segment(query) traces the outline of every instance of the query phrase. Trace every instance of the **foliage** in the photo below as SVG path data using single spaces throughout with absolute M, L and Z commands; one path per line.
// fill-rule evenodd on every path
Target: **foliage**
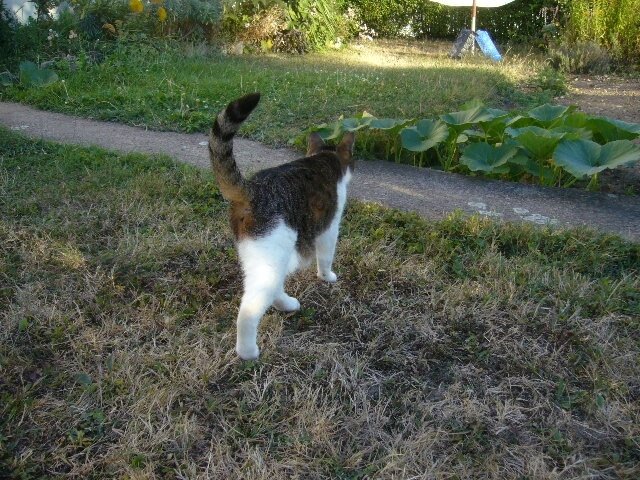
M 344 38 L 347 33 L 342 0 L 290 0 L 287 2 L 288 8 L 289 28 L 299 30 L 305 32 L 311 50 L 322 50 L 334 44 L 340 37 Z
M 3 65 L 7 57 L 15 51 L 15 32 L 18 28 L 18 23 L 17 19 L 13 13 L 5 7 L 4 0 L 0 0 L 0 52 L 4 52 L 0 57 L 0 67 Z
M 578 179 L 586 175 L 593 176 L 607 168 L 611 168 L 628 163 L 635 162 L 640 158 L 640 148 L 629 141 L 623 140 L 613 141 L 604 145 L 585 139 L 563 141 L 553 153 L 553 160 Z
M 469 26 L 469 8 L 447 7 L 433 2 L 417 0 L 351 0 L 350 4 L 356 8 L 360 21 L 372 28 L 382 36 L 390 36 L 407 35 L 419 38 L 455 38 L 462 27 Z M 532 1 L 519 0 L 499 8 L 478 9 L 478 28 L 486 29 L 500 41 L 528 39 L 541 36 L 543 26 L 554 21 L 557 14 L 555 8 L 559 2 L 552 0 L 538 0 Z
M 568 89 L 566 76 L 565 75 L 565 70 L 559 68 L 547 65 L 536 73 L 533 77 L 533 84 L 542 91 L 550 94 L 555 97 L 566 93 Z
M 587 46 L 592 42 L 604 48 L 618 61 L 626 64 L 640 61 L 640 17 L 638 13 L 640 9 L 640 0 L 573 0 L 565 2 L 568 10 L 567 20 L 564 34 L 569 45 L 582 45 L 586 53 Z
M 246 0 L 238 2 L 226 2 L 223 23 L 223 31 L 230 40 L 241 40 L 252 49 L 269 50 L 298 53 L 324 49 L 351 35 L 348 19 L 344 15 L 343 0 Z
M 554 68 L 568 73 L 587 74 L 608 74 L 612 66 L 612 61 L 610 53 L 604 48 L 594 41 L 587 41 L 577 40 L 570 43 L 565 39 L 551 43 L 548 49 L 549 61 Z
M 311 128 L 327 140 L 339 138 L 345 132 L 361 130 L 359 149 L 372 153 L 376 150 L 375 139 L 386 145 L 385 157 L 422 166 L 427 159 L 436 160 L 444 170 L 480 172 L 512 179 L 536 180 L 543 185 L 569 186 L 586 175 L 591 178 L 588 187 L 596 187 L 599 172 L 640 160 L 640 149 L 630 141 L 640 137 L 640 125 L 576 112 L 574 107 L 545 104 L 525 111 L 507 111 L 485 107 L 479 101 L 468 103 L 463 110 L 440 115 L 436 120 L 424 119 L 418 120 L 377 119 L 366 112 L 359 116 Z
M 24 86 L 29 87 L 33 86 L 37 87 L 41 87 L 49 85 L 57 81 L 58 77 L 56 73 L 49 69 L 39 68 L 35 63 L 28 61 L 23 61 L 20 65 L 20 81 Z

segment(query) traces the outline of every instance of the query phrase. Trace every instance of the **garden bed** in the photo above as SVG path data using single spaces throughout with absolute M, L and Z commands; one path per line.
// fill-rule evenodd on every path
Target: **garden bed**
M 570 77 L 569 92 L 556 100 L 558 103 L 566 105 L 574 104 L 579 106 L 581 110 L 592 114 L 614 118 L 633 123 L 640 123 L 640 80 L 636 79 L 613 76 L 597 76 L 582 75 Z M 640 194 L 640 163 L 633 166 L 604 172 L 601 178 L 602 191 L 618 194 Z

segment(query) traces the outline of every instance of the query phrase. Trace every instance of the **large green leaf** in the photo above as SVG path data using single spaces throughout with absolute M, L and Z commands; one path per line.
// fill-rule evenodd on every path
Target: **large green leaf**
M 586 175 L 590 176 L 606 169 L 611 169 L 623 164 L 640 160 L 640 148 L 627 140 L 620 140 L 601 145 L 595 142 L 587 140 L 564 140 L 557 147 L 553 155 L 554 161 L 575 177 L 580 178 Z
M 467 166 L 470 170 L 475 171 L 495 172 L 502 173 L 504 169 L 497 169 L 506 163 L 517 154 L 518 149 L 511 145 L 503 145 L 495 147 L 487 143 L 482 142 L 469 145 L 465 150 L 460 160 L 461 163 Z
M 586 127 L 591 129 L 594 133 L 594 138 L 600 143 L 605 143 L 617 140 L 632 140 L 640 136 L 640 124 L 628 123 L 623 121 L 602 117 L 591 117 L 586 122 Z
M 547 127 L 556 125 L 560 123 L 560 119 L 565 115 L 573 111 L 576 107 L 570 107 L 559 105 L 544 104 L 527 112 L 527 116 L 534 119 Z
M 550 158 L 555 148 L 566 133 L 561 132 L 556 132 L 535 126 L 528 126 L 520 128 L 507 128 L 506 133 L 512 137 L 529 152 L 535 158 L 539 160 L 546 160 Z
M 528 173 L 533 176 L 538 177 L 551 178 L 553 175 L 553 171 L 549 168 L 536 161 L 527 155 L 520 153 L 513 157 L 508 160 L 508 163 L 516 165 L 522 168 L 522 170 Z
M 515 116 L 507 111 L 496 109 L 486 109 L 493 117 L 492 119 L 478 122 L 484 133 L 484 136 L 497 142 L 501 142 L 506 128 L 517 119 L 522 117 L 517 115 Z
M 438 120 L 431 120 L 425 119 L 420 121 L 413 127 L 404 128 L 400 133 L 402 144 L 403 147 L 410 151 L 419 152 L 425 151 L 446 140 L 449 134 L 449 130 L 445 123 Z
M 446 123 L 455 127 L 463 128 L 467 128 L 475 123 L 489 121 L 497 117 L 484 107 L 480 106 L 477 106 L 473 108 L 461 111 L 440 115 L 440 119 Z
M 343 131 L 349 132 L 353 132 L 369 126 L 371 119 L 352 118 L 348 118 L 341 121 Z
M 1 73 L 0 74 L 0 85 L 5 86 L 9 86 L 13 84 L 14 82 L 14 77 L 9 71 L 5 71 Z
M 571 140 L 586 139 L 591 140 L 593 135 L 591 130 L 587 128 L 583 128 L 564 125 L 560 126 L 549 129 L 549 131 L 560 135 L 563 135 L 563 139 Z
M 330 124 L 322 124 L 310 131 L 317 132 L 324 141 L 331 140 L 341 137 L 344 132 L 342 125 L 342 121 L 338 121 Z
M 575 111 L 565 116 L 562 123 L 563 126 L 579 128 L 586 127 L 588 121 L 591 117 L 583 112 Z
M 28 61 L 21 62 L 19 67 L 20 73 L 20 82 L 26 86 L 34 86 L 39 87 L 48 85 L 58 80 L 58 76 L 54 71 L 46 69 L 39 69 L 35 63 Z
M 388 118 L 373 118 L 369 124 L 370 128 L 374 129 L 385 130 L 390 130 L 402 124 L 406 124 L 407 120 L 394 119 Z

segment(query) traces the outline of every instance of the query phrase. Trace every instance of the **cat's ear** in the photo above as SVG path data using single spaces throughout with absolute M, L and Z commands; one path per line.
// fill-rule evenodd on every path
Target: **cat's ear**
M 349 132 L 344 135 L 341 141 L 336 148 L 336 152 L 340 160 L 343 165 L 348 165 L 352 166 L 352 158 L 354 149 L 355 139 L 355 135 L 353 132 Z
M 307 145 L 307 156 L 314 155 L 321 152 L 323 145 L 324 147 L 324 142 L 321 137 L 317 132 L 309 134 Z

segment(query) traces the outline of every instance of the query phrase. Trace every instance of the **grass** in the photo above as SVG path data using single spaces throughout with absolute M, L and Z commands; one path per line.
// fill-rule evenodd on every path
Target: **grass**
M 0 91 L 0 100 L 13 100 L 32 104 L 42 108 L 166 130 L 205 131 L 210 127 L 212 116 L 231 99 L 251 91 L 261 91 L 269 107 L 258 110 L 244 130 L 245 135 L 270 144 L 285 144 L 312 125 L 335 120 L 341 115 L 352 116 L 365 110 L 380 117 L 405 118 L 437 115 L 454 109 L 473 98 L 478 98 L 494 106 L 512 106 L 524 103 L 541 103 L 549 94 L 529 88 L 526 94 L 522 88 L 535 83 L 538 73 L 543 71 L 543 63 L 530 56 L 510 55 L 508 60 L 498 65 L 479 57 L 458 61 L 447 58 L 450 43 L 398 43 L 381 41 L 341 51 L 299 56 L 271 55 L 228 57 L 197 48 L 168 48 L 145 45 L 123 47 L 98 66 L 82 66 L 74 73 L 61 64 L 58 72 L 64 81 L 45 88 L 14 87 Z
M 226 218 L 226 208 L 209 173 L 159 158 L 38 142 L 0 128 L 0 475 L 15 478 L 320 478 L 639 478 L 640 468 L 640 245 L 582 230 L 550 230 L 497 224 L 485 219 L 454 216 L 438 223 L 373 205 L 349 202 L 335 266 L 341 280 L 333 286 L 317 282 L 312 272 L 302 272 L 290 281 L 289 291 L 301 300 L 303 311 L 288 315 L 269 310 L 261 325 L 261 361 L 243 364 L 234 356 L 235 320 L 242 282 Z

